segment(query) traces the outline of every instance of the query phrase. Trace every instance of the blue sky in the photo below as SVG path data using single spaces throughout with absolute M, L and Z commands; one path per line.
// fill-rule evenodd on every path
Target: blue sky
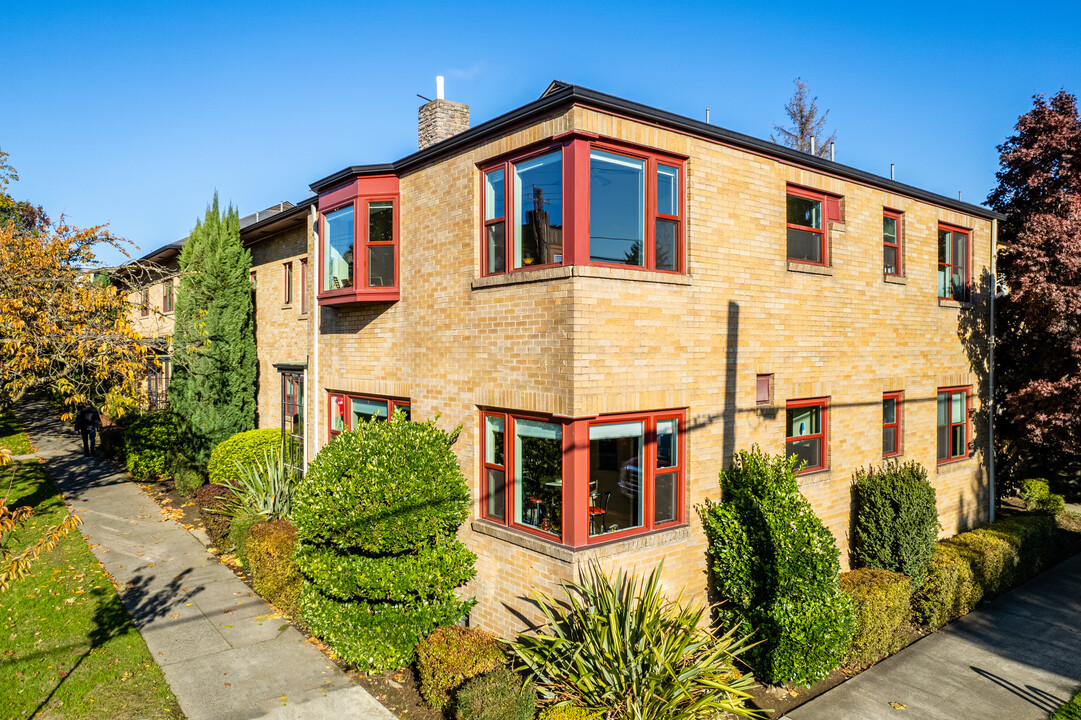
M 838 133 L 837 161 L 885 176 L 896 162 L 898 181 L 980 203 L 994 184 L 997 150 L 1036 93 L 1081 92 L 1081 3 L 926 2 L 805 4 L 782 2 L 655 3 L 369 3 L 87 2 L 17 3 L 0 0 L 0 56 L 7 86 L 0 111 L 0 145 L 21 175 L 9 191 L 81 226 L 105 223 L 145 252 L 187 235 L 215 190 L 246 214 L 284 200 L 303 200 L 309 183 L 350 165 L 395 160 L 416 150 L 417 93 L 434 97 L 436 74 L 446 75 L 447 98 L 470 104 L 474 125 L 535 99 L 554 78 L 703 120 L 708 106 L 713 124 L 767 138 L 793 90 L 793 78 L 803 76 Z

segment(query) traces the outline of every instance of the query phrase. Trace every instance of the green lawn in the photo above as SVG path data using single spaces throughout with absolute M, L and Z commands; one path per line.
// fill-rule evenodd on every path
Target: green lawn
M 1081 690 L 1080 688 L 1071 701 L 1065 705 L 1052 715 L 1050 716 L 1049 720 L 1081 720 Z
M 8 591 L 0 595 L 0 718 L 108 718 L 112 720 L 133 720 L 139 718 L 183 718 L 182 712 L 141 636 L 134 627 L 109 578 L 89 550 L 78 530 L 37 561 L 31 576 L 12 584 Z M 41 464 L 22 463 L 0 468 L 5 489 L 13 469 L 16 474 L 10 499 L 12 505 L 29 504 L 36 508 L 30 523 L 18 539 L 21 548 L 38 538 L 39 528 L 57 524 L 67 511 Z
M 0 413 L 0 447 L 10 450 L 13 455 L 22 455 L 34 452 L 28 437 L 9 411 Z

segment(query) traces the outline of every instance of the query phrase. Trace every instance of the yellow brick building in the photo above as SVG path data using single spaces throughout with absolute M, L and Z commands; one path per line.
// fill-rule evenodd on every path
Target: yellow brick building
M 420 110 L 421 151 L 388 165 L 352 167 L 312 184 L 313 198 L 242 230 L 255 272 L 260 427 L 289 426 L 309 461 L 335 433 L 369 416 L 406 408 L 413 418 L 464 429 L 454 448 L 473 490 L 473 514 L 460 536 L 478 554 L 478 577 L 464 590 L 478 600 L 469 622 L 510 636 L 536 616 L 529 598 L 535 590 L 553 592 L 585 564 L 646 569 L 663 560 L 667 590 L 703 597 L 707 586 L 705 541 L 694 506 L 719 494 L 717 476 L 735 451 L 756 444 L 768 451 L 796 453 L 808 461 L 800 487 L 835 536 L 847 566 L 853 472 L 889 457 L 923 463 L 936 489 L 944 536 L 989 520 L 993 493 L 986 418 L 988 337 L 996 213 L 756 139 L 575 86 L 554 83 L 538 101 L 470 129 L 464 106 L 438 99 Z

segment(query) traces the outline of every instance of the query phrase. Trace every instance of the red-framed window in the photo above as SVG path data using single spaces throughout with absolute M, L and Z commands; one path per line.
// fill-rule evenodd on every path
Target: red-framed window
M 970 279 L 970 230 L 960 228 L 940 223 L 938 229 L 938 298 L 966 302 L 968 298 Z
M 410 402 L 406 399 L 361 395 L 348 393 L 330 392 L 328 406 L 329 413 L 328 428 L 328 438 L 332 439 L 341 433 L 355 428 L 361 423 L 373 419 L 388 420 L 398 409 L 405 413 L 406 419 L 410 419 Z
M 684 222 L 684 159 L 641 147 L 605 141 L 588 134 L 576 133 L 556 138 L 554 142 L 482 166 L 482 271 L 489 275 L 570 264 L 638 267 L 659 272 L 685 273 Z
M 900 212 L 887 209 L 883 209 L 883 269 L 884 275 L 900 277 L 903 273 L 902 260 L 902 216 Z
M 140 315 L 144 317 L 149 315 L 150 307 L 150 292 L 149 288 L 143 288 L 140 295 Z
M 685 522 L 685 411 L 645 412 L 569 420 L 499 411 L 481 411 L 481 469 L 480 516 L 566 545 L 581 546 L 648 532 Z
M 825 266 L 829 266 L 828 222 L 843 222 L 841 198 L 805 188 L 788 185 L 787 189 L 786 202 L 786 233 L 787 257 L 788 261 Z
M 814 398 L 786 402 L 786 453 L 787 457 L 798 456 L 803 463 L 800 473 L 807 473 L 826 469 L 828 462 L 827 458 L 828 450 L 827 444 L 828 434 L 828 398 Z
M 308 266 L 307 259 L 302 259 L 300 262 L 300 314 L 307 314 L 307 284 Z
M 175 303 L 174 288 L 174 284 L 171 277 L 163 282 L 162 309 L 165 313 L 173 312 Z
M 883 394 L 882 409 L 882 456 L 886 458 L 900 455 L 902 451 L 903 393 L 899 392 L 889 392 Z
M 291 305 L 293 298 L 293 266 L 292 262 L 283 263 L 283 305 Z
M 937 393 L 937 462 L 941 464 L 969 457 L 969 387 L 953 387 L 951 388 L 940 388 Z

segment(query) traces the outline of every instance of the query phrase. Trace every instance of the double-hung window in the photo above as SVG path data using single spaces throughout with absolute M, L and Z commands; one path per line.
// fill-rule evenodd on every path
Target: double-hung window
M 150 292 L 149 288 L 145 288 L 141 291 L 139 304 L 140 306 L 140 315 L 144 317 L 149 315 L 150 307 Z
M 937 395 L 937 459 L 939 464 L 969 457 L 968 443 L 968 387 L 939 389 Z
M 163 282 L 162 311 L 168 313 L 174 311 L 174 302 L 175 298 L 174 293 L 174 285 L 171 277 Z
M 408 400 L 357 395 L 342 393 L 331 393 L 329 397 L 329 435 L 332 439 L 342 432 L 349 431 L 373 419 L 387 421 L 398 409 L 405 413 L 406 419 L 410 419 L 410 404 Z
M 800 474 L 826 469 L 827 465 L 827 438 L 828 400 L 824 398 L 789 401 L 786 405 L 786 457 L 797 456 L 803 464 Z
M 902 397 L 902 393 L 898 392 L 883 393 L 882 410 L 882 457 L 893 457 L 901 454 Z
M 293 297 L 293 266 L 292 262 L 283 263 L 283 305 L 291 305 Z
M 829 262 L 828 222 L 843 222 L 841 198 L 812 190 L 788 185 L 786 199 L 786 229 L 787 259 L 793 262 L 827 266 Z
M 941 224 L 938 229 L 938 298 L 964 302 L 968 301 L 969 276 L 969 243 L 970 231 Z
M 319 250 L 320 254 L 318 288 L 319 304 L 332 305 L 369 301 L 394 301 L 399 299 L 399 243 L 398 188 L 396 177 L 359 178 L 353 183 L 320 196 Z
M 883 210 L 883 275 L 899 277 L 902 275 L 901 222 L 901 213 L 890 210 Z

